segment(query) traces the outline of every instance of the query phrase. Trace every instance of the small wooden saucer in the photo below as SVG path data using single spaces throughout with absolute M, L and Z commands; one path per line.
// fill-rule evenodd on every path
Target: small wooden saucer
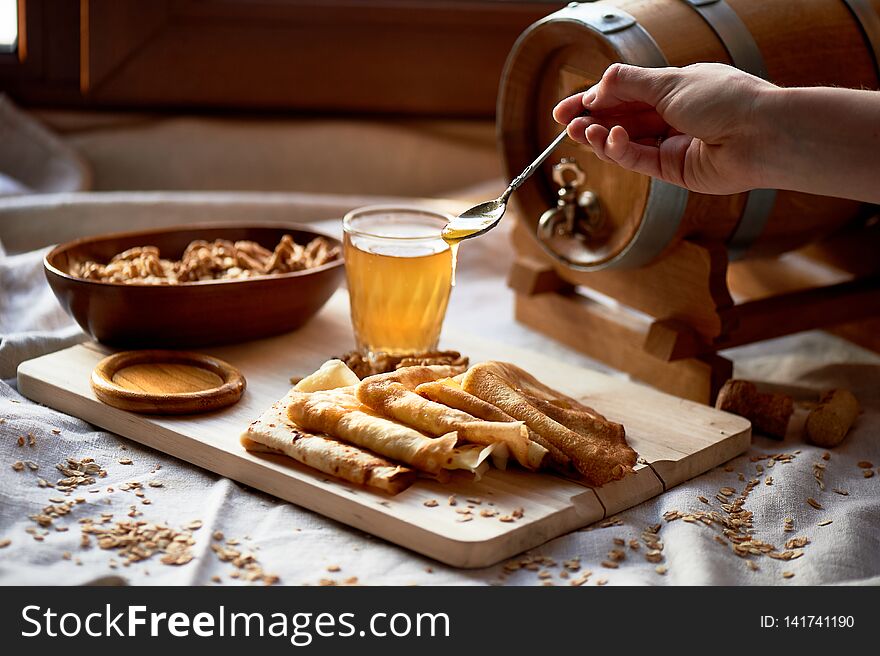
M 240 371 L 222 360 L 202 354 L 167 350 L 141 350 L 121 352 L 104 358 L 92 371 L 91 386 L 98 399 L 109 405 L 126 410 L 142 413 L 171 415 L 200 413 L 232 405 L 238 401 L 246 386 L 246 381 Z

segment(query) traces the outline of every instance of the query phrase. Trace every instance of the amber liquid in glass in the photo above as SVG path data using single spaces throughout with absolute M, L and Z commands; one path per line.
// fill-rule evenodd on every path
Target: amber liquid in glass
M 344 241 L 344 252 L 350 297 L 352 321 L 359 351 L 370 356 L 380 353 L 396 355 L 420 353 L 436 349 L 449 299 L 453 276 L 452 250 L 438 235 L 436 239 L 415 240 L 411 243 L 395 243 L 391 240 L 373 240 L 368 237 L 346 233 Z M 401 237 L 409 236 L 405 225 L 398 224 L 394 231 Z M 412 237 L 424 235 L 424 227 L 413 226 Z

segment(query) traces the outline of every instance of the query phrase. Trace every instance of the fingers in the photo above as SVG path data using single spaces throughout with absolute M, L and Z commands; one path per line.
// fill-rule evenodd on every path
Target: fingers
M 568 124 L 575 118 L 583 115 L 585 109 L 592 101 L 594 97 L 593 88 L 588 91 L 572 95 L 558 103 L 553 111 L 553 117 L 555 121 L 561 124 Z
M 663 100 L 679 76 L 679 68 L 646 68 L 616 63 L 607 68 L 599 84 L 594 87 L 595 95 L 590 104 L 591 111 L 600 111 L 610 109 L 625 103 L 644 103 L 654 108 Z
M 609 135 L 609 130 L 601 125 L 596 124 L 588 127 L 585 133 L 584 138 L 587 144 L 591 146 L 595 155 L 601 160 L 608 162 L 613 161 L 605 154 L 605 147 L 607 139 Z
M 659 119 L 659 114 L 654 109 L 667 94 L 677 78 L 678 68 L 645 68 L 621 64 L 612 64 L 605 72 L 600 82 L 584 92 L 573 95 L 560 101 L 553 110 L 553 117 L 558 123 L 567 125 L 583 116 L 586 109 L 609 129 L 614 123 L 609 120 L 601 120 L 609 114 L 621 115 L 638 113 L 647 116 L 646 112 L 653 111 Z M 624 125 L 628 130 L 632 130 L 634 125 Z M 581 132 L 587 128 L 585 124 L 580 126 Z M 576 131 L 571 133 L 575 138 Z
M 646 138 L 651 138 L 655 139 L 660 136 L 665 137 L 670 131 L 670 127 L 654 110 L 650 109 L 626 114 L 605 115 L 575 118 L 570 122 L 571 133 L 577 135 L 585 132 L 589 125 L 598 124 L 610 129 L 617 125 L 623 127 L 634 141 Z
M 660 148 L 656 145 L 652 147 L 631 142 L 626 130 L 619 126 L 616 126 L 610 130 L 605 144 L 604 153 L 606 157 L 624 168 L 655 177 L 662 177 L 662 171 L 660 159 Z
M 621 126 L 616 126 L 609 130 L 603 126 L 594 124 L 587 128 L 585 137 L 597 157 L 603 161 L 616 164 L 631 171 L 662 179 L 673 184 L 684 186 L 682 174 L 686 154 L 692 140 L 688 135 L 678 135 L 665 140 L 661 144 L 635 143 Z

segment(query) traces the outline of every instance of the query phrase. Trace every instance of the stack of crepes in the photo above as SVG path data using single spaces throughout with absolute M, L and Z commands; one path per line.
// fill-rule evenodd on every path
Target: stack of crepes
M 350 482 L 370 486 L 396 495 L 421 475 L 446 481 L 451 470 L 466 470 L 478 477 L 492 464 L 503 469 L 511 458 L 528 470 L 553 469 L 595 486 L 621 478 L 635 466 L 637 454 L 626 442 L 624 427 L 605 418 L 594 410 L 546 386 L 516 365 L 494 361 L 477 364 L 461 374 L 460 368 L 445 366 L 414 366 L 360 379 L 339 360 L 331 360 L 298 384 L 249 427 L 241 439 L 244 447 L 251 451 L 281 453 L 321 471 Z

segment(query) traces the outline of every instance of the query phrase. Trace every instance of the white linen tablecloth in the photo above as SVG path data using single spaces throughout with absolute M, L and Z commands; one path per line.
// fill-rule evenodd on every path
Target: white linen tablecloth
M 824 460 L 822 450 L 803 443 L 796 429 L 782 442 L 756 436 L 748 453 L 720 467 L 617 516 L 614 522 L 560 537 L 529 552 L 537 564 L 508 573 L 501 565 L 475 571 L 450 568 L 376 538 L 106 432 L 81 421 L 30 402 L 16 392 L 15 371 L 20 361 L 65 347 L 84 337 L 57 304 L 41 272 L 42 249 L 0 258 L 0 512 L 0 545 L 0 580 L 1 584 L 77 584 L 114 574 L 133 584 L 242 584 L 228 575 L 236 568 L 219 560 L 209 547 L 215 530 L 242 543 L 235 548 L 254 555 L 266 572 L 279 575 L 281 584 L 317 584 L 324 578 L 341 583 L 356 576 L 359 584 L 568 584 L 586 570 L 593 572 L 585 584 L 786 584 L 880 583 L 880 357 L 827 334 L 810 332 L 730 351 L 738 376 L 819 390 L 839 386 L 853 390 L 865 409 L 850 436 Z M 600 365 L 517 324 L 512 317 L 513 294 L 504 283 L 512 255 L 508 236 L 500 229 L 462 248 L 458 282 L 449 309 L 446 325 L 588 366 Z M 186 565 L 168 566 L 154 558 L 122 568 L 115 552 L 97 548 L 81 549 L 78 519 L 113 512 L 113 520 L 124 520 L 132 503 L 144 514 L 139 519 L 180 527 L 200 519 L 204 526 L 195 532 L 194 559 Z M 754 513 L 755 536 L 780 548 L 793 536 L 809 538 L 802 557 L 789 561 L 754 556 L 757 570 L 716 540 L 717 529 L 682 521 L 665 522 L 662 515 L 669 510 L 710 510 L 697 496 L 705 496 L 716 509 L 715 493 L 724 485 L 743 490 L 738 474 L 761 479 L 744 506 Z M 31 518 L 59 494 L 38 486 L 38 479 L 58 480 L 57 463 L 89 456 L 105 468 L 107 475 L 81 494 L 86 500 L 43 532 Z M 615 570 L 601 566 L 619 538 L 628 542 L 659 523 L 666 574 L 644 559 L 645 545 L 637 551 L 625 547 L 626 556 Z M 796 456 L 759 474 L 750 457 L 785 452 Z M 127 482 L 161 479 L 163 487 L 144 487 L 150 506 L 119 486 Z M 579 557 L 582 570 L 561 576 L 563 561 Z M 814 463 L 824 463 L 826 490 L 820 490 L 814 476 Z M 337 219 L 315 223 L 319 229 L 340 233 Z M 876 474 L 867 479 L 857 463 L 870 461 Z M 38 469 L 14 470 L 12 463 L 30 460 Z M 805 502 L 811 496 L 825 508 L 817 511 Z M 783 532 L 784 518 L 793 519 L 794 531 Z M 88 234 L 88 211 L 77 228 Z M 847 497 L 833 492 L 833 487 L 849 492 Z M 773 486 L 765 485 L 766 475 L 773 475 Z M 0 240 L 5 234 L 0 212 Z

